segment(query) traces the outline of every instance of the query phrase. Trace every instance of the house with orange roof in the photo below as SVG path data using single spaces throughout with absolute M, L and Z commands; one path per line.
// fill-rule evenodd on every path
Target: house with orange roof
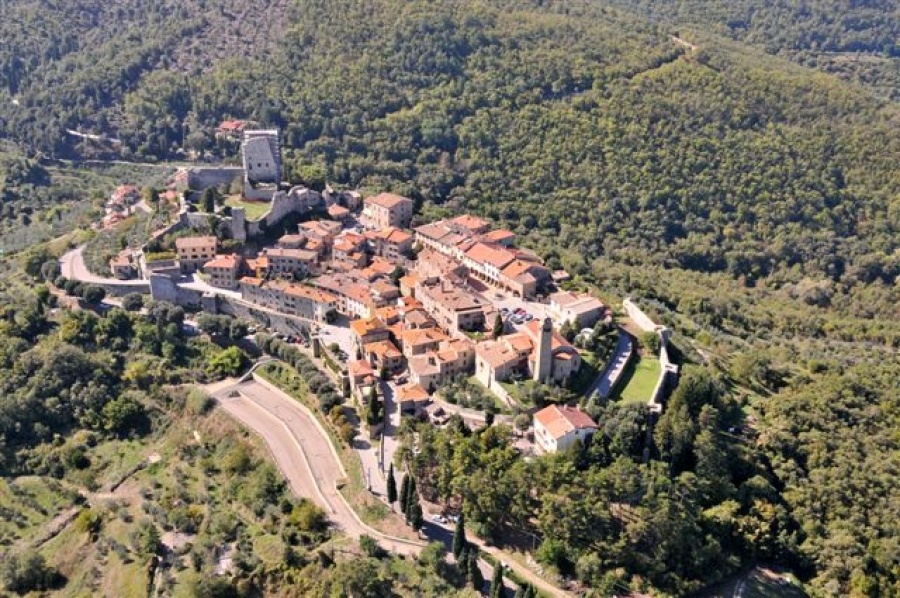
M 307 235 L 300 233 L 293 234 L 286 234 L 280 237 L 276 242 L 275 246 L 279 248 L 290 249 L 301 249 L 306 245 L 307 239 Z
M 246 260 L 247 270 L 255 277 L 264 278 L 268 272 L 268 259 L 264 254 L 256 258 L 251 258 Z
M 389 260 L 396 261 L 407 255 L 411 252 L 413 245 L 413 235 L 396 227 L 388 227 L 380 230 L 370 232 L 367 236 L 374 253 Z
M 423 307 L 442 328 L 450 334 L 457 334 L 467 331 L 477 331 L 484 327 L 486 318 L 485 314 L 491 305 L 479 296 L 445 280 L 439 282 L 427 283 L 421 280 L 417 285 L 415 291 L 416 298 L 421 302 Z
M 337 204 L 333 204 L 327 208 L 327 212 L 330 218 L 331 218 L 335 221 L 342 223 L 350 216 L 350 210 L 345 207 L 341 206 Z
M 264 254 L 267 258 L 270 272 L 280 275 L 290 275 L 305 276 L 318 270 L 319 255 L 314 251 L 307 249 L 287 249 L 276 247 L 264 249 Z
M 426 407 L 430 401 L 430 394 L 421 385 L 410 382 L 397 388 L 396 399 L 401 411 L 407 413 L 414 413 Z
M 365 199 L 360 220 L 366 228 L 377 230 L 390 227 L 407 228 L 411 221 L 413 209 L 413 201 L 408 198 L 391 193 L 382 193 Z
M 414 296 L 416 284 L 419 282 L 419 277 L 415 274 L 407 274 L 399 279 L 399 287 L 402 296 Z
M 267 281 L 261 278 L 245 276 L 238 281 L 243 300 L 286 314 L 301 317 L 318 322 L 328 322 L 332 320 L 338 308 L 339 300 L 337 296 L 317 288 L 306 285 L 290 283 L 282 280 Z
M 357 347 L 361 347 L 366 344 L 381 341 L 388 340 L 390 334 L 386 325 L 378 317 L 373 317 L 354 320 L 350 322 L 350 327 L 352 335 Z
M 464 214 L 448 220 L 446 224 L 451 230 L 460 234 L 471 235 L 475 235 L 487 233 L 491 229 L 491 224 L 486 220 L 471 214 Z
M 432 392 L 448 381 L 457 376 L 471 374 L 475 365 L 475 344 L 467 338 L 448 339 L 441 342 L 438 348 L 409 358 L 408 365 L 411 381 L 418 384 Z
M 135 271 L 132 260 L 134 251 L 129 249 L 124 249 L 111 259 L 109 263 L 111 272 L 115 278 L 124 280 L 134 277 Z
M 403 353 L 408 359 L 416 355 L 419 355 L 429 351 L 437 351 L 441 342 L 445 341 L 448 337 L 436 328 L 419 328 L 417 329 L 409 329 L 402 331 L 398 339 Z
M 463 262 L 469 269 L 471 274 L 486 282 L 497 285 L 500 281 L 500 271 L 515 260 L 515 255 L 507 249 L 496 245 L 479 242 L 474 245 L 464 254 Z
M 389 375 L 397 373 L 403 369 L 404 360 L 403 355 L 391 340 L 383 340 L 375 342 L 370 342 L 362 346 L 361 350 L 365 359 L 369 361 L 373 368 L 386 371 Z
M 535 413 L 533 417 L 535 443 L 539 452 L 545 454 L 563 451 L 569 448 L 577 441 L 586 442 L 588 438 L 597 432 L 598 426 L 587 414 L 577 408 L 564 405 L 550 405 Z
M 498 230 L 493 230 L 481 235 L 480 240 L 505 247 L 510 247 L 514 245 L 516 236 L 513 232 L 506 229 L 496 229 Z
M 219 255 L 204 264 L 203 268 L 203 272 L 209 276 L 209 284 L 218 288 L 235 289 L 238 285 L 237 281 L 243 262 L 241 256 L 233 254 L 228 255 Z
M 218 239 L 214 236 L 193 236 L 191 237 L 180 237 L 175 240 L 177 258 L 179 263 L 179 267 L 182 274 L 189 274 L 196 271 L 209 261 L 215 258 L 216 253 L 218 246 Z

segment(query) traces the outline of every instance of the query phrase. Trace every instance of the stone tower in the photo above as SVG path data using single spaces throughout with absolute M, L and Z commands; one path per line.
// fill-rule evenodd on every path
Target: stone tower
M 538 332 L 537 344 L 533 377 L 535 381 L 545 383 L 551 378 L 552 360 L 552 341 L 553 327 L 551 318 L 545 318 Z

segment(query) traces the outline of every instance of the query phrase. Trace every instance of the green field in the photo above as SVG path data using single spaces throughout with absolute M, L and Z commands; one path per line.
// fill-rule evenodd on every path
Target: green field
M 630 363 L 625 372 L 619 388 L 621 389 L 618 393 L 620 399 L 625 402 L 644 403 L 648 402 L 659 379 L 661 372 L 660 362 L 655 358 L 636 358 Z
M 270 208 L 270 202 L 264 201 L 247 201 L 236 195 L 232 195 L 227 197 L 224 202 L 226 206 L 244 208 L 247 220 L 256 220 L 262 217 Z

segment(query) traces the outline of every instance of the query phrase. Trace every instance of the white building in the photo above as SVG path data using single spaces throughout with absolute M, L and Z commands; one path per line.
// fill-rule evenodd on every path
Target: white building
M 535 444 L 540 453 L 552 453 L 566 450 L 578 440 L 584 442 L 598 430 L 597 424 L 586 414 L 577 408 L 564 405 L 551 405 L 533 414 Z

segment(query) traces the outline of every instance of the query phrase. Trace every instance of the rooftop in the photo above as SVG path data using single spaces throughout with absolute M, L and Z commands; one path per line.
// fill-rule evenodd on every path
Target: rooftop
M 484 243 L 479 242 L 466 252 L 466 256 L 478 263 L 484 263 L 489 264 L 499 269 L 503 268 L 515 259 L 515 255 L 505 249 Z
M 177 249 L 203 248 L 217 245 L 217 238 L 213 236 L 199 236 L 197 237 L 181 237 L 176 239 L 175 243 Z
M 230 254 L 228 255 L 217 255 L 214 259 L 209 261 L 204 264 L 204 269 L 209 268 L 222 268 L 232 270 L 237 269 L 240 264 L 241 259 L 238 255 Z
M 273 257 L 283 257 L 296 259 L 300 261 L 308 262 L 317 260 L 319 256 L 317 252 L 307 249 L 268 248 L 265 251 L 265 255 L 270 258 Z
M 350 324 L 350 328 L 357 336 L 362 337 L 381 330 L 387 330 L 384 324 L 378 317 L 371 317 L 373 318 L 368 318 L 353 320 Z
M 564 405 L 550 405 L 534 414 L 535 421 L 541 424 L 553 438 L 558 439 L 573 431 L 583 429 L 597 429 L 597 424 L 586 414 L 577 408 Z
M 406 202 L 412 203 L 411 199 L 391 193 L 382 192 L 375 196 L 367 198 L 364 202 L 390 209 Z
M 402 358 L 402 354 L 392 342 L 388 340 L 373 342 L 364 345 L 364 351 L 368 353 L 374 353 L 380 360 L 389 359 L 397 359 Z
M 462 228 L 477 232 L 490 227 L 490 222 L 476 216 L 469 214 L 464 214 L 450 220 L 451 223 Z
M 397 388 L 397 398 L 400 402 L 413 401 L 425 401 L 429 400 L 430 396 L 428 392 L 424 388 L 417 384 L 410 383 Z

